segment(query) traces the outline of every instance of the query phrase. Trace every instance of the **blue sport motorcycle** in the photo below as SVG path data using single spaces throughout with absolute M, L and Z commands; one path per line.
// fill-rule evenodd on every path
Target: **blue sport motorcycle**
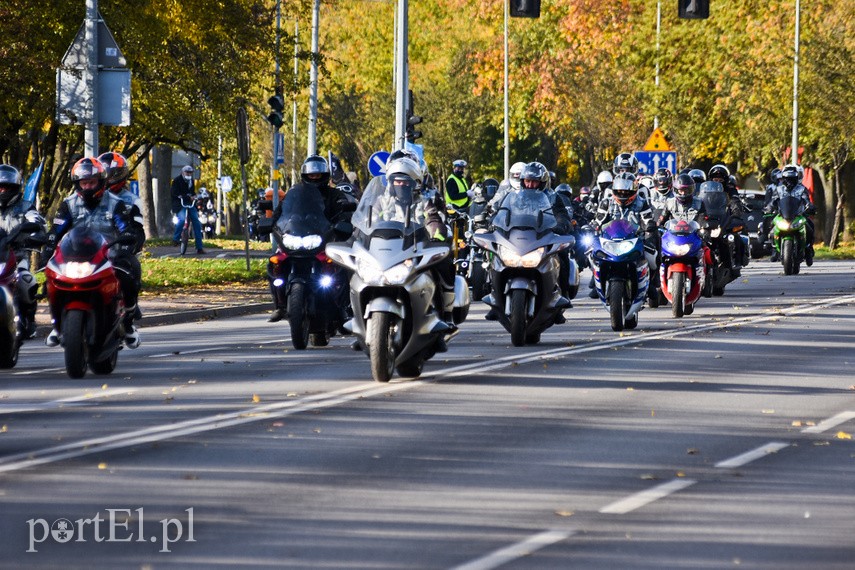
M 636 328 L 638 322 L 638 313 L 643 307 L 649 284 L 649 268 L 644 253 L 644 240 L 639 234 L 639 227 L 628 220 L 621 219 L 612 221 L 602 227 L 599 235 L 594 237 L 589 257 L 594 276 L 594 288 L 602 302 L 609 310 L 612 330 L 617 331 Z

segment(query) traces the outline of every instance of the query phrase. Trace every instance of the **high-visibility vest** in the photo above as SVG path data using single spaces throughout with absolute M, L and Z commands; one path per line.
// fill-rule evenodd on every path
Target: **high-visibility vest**
M 462 198 L 452 199 L 449 195 L 447 187 L 445 193 L 445 198 L 446 202 L 457 207 L 464 207 L 469 203 L 469 199 L 468 195 L 464 195 Z M 466 182 L 462 179 L 451 173 L 450 178 L 458 186 L 460 193 L 465 194 L 468 190 Z

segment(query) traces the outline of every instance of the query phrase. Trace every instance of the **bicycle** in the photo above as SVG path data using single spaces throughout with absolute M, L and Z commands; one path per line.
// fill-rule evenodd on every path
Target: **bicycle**
M 195 197 L 181 196 L 181 202 L 182 208 L 185 210 L 184 215 L 184 221 L 179 241 L 180 253 L 181 255 L 185 255 L 189 242 L 192 224 L 191 225 L 190 210 L 195 208 Z M 176 216 L 175 223 L 177 223 L 177 214 Z M 189 203 L 184 201 L 189 199 Z

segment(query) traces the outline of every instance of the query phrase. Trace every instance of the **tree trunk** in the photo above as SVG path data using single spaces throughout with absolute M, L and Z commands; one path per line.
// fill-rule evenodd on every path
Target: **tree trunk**
M 815 239 L 829 246 L 831 239 L 831 229 L 834 221 L 835 213 L 835 194 L 832 180 L 827 177 L 825 170 L 815 169 L 815 175 L 820 181 L 822 192 L 817 192 L 815 187 L 815 204 L 817 208 L 816 224 L 815 229 Z
M 836 249 L 838 242 L 838 238 L 844 218 L 845 196 L 842 190 L 842 186 L 840 178 L 840 170 L 835 170 L 834 175 L 834 187 L 837 200 L 834 217 L 834 221 L 828 243 L 831 250 Z
M 157 237 L 158 235 L 155 204 L 152 181 L 152 173 L 150 155 L 147 150 L 139 159 L 138 168 L 138 176 L 140 197 L 142 204 L 144 224 L 144 228 L 147 238 Z
M 171 236 L 174 228 L 172 221 L 172 204 L 170 188 L 171 184 L 172 156 L 172 149 L 165 145 L 159 145 L 153 148 L 152 166 L 153 190 L 158 236 L 167 237 Z

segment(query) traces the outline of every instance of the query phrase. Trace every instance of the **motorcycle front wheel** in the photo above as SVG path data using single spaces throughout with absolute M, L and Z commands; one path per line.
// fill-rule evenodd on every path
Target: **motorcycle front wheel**
M 513 346 L 524 346 L 526 338 L 525 332 L 526 330 L 526 291 L 522 289 L 516 289 L 511 292 L 511 303 L 510 326 L 511 339 Z
M 797 266 L 798 268 L 798 263 L 796 256 L 793 240 L 788 239 L 781 242 L 781 259 L 785 275 L 792 275 L 798 273 Z
M 388 383 L 394 371 L 395 358 L 394 333 L 394 316 L 390 313 L 378 312 L 371 315 L 368 325 L 368 337 L 369 353 L 372 375 L 376 382 Z
M 672 278 L 671 290 L 672 296 L 672 316 L 675 318 L 682 318 L 685 313 L 685 295 L 686 275 L 683 273 L 673 273 Z
M 71 310 L 64 316 L 62 327 L 62 333 L 66 370 L 69 377 L 77 379 L 84 377 L 87 368 L 88 348 L 85 332 L 86 322 L 86 313 L 80 310 Z
M 305 295 L 306 291 L 303 283 L 294 283 L 290 290 L 288 298 L 288 319 L 291 332 L 291 338 L 294 348 L 298 350 L 303 350 L 307 348 L 309 340 L 309 329 L 310 321 L 307 311 L 307 307 Z
M 608 296 L 608 303 L 610 315 L 610 319 L 612 330 L 618 332 L 623 331 L 625 325 L 624 318 L 624 310 L 625 282 L 621 280 L 614 280 L 609 283 Z
M 14 367 L 17 364 L 20 345 L 16 335 L 7 333 L 4 329 L 0 334 L 0 369 L 9 369 Z

